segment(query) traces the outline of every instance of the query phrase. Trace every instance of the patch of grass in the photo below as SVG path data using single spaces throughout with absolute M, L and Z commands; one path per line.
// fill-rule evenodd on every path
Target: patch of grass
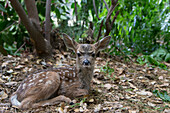
M 125 89 L 125 91 L 133 91 L 133 89 Z
M 75 104 L 69 106 L 72 108 L 78 106 L 80 106 L 80 104 L 81 103 L 84 103 L 86 101 L 87 97 L 83 97 L 85 98 L 82 98 L 81 102 L 80 100 L 80 103 L 74 103 Z
M 107 62 L 105 66 L 101 67 L 100 71 L 101 69 L 101 72 L 105 72 L 103 73 L 107 74 L 108 78 L 114 81 L 115 77 L 116 76 L 112 73 L 114 73 L 114 69 L 110 67 L 109 68 L 109 63 Z
M 162 69 L 168 70 L 166 69 L 168 69 L 166 65 L 162 63 L 161 63 L 154 58 L 150 55 L 143 55 L 139 57 L 138 56 L 137 62 L 142 65 L 146 64 L 149 65 L 147 66 L 152 65 L 152 67 L 156 67 L 157 66 L 161 68 Z
M 154 94 L 158 97 L 160 98 L 165 102 L 170 102 L 170 97 L 167 93 L 166 91 L 159 92 L 158 90 L 154 90 L 153 93 Z
M 72 105 L 69 106 L 72 108 L 78 106 L 80 106 L 80 103 L 76 103 Z
M 157 107 L 154 109 L 159 111 L 160 111 L 160 112 L 165 110 L 166 108 L 170 108 L 167 104 L 166 106 L 162 107 Z

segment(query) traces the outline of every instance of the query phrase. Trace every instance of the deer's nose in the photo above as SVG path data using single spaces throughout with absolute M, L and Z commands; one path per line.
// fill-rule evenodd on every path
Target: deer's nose
M 89 60 L 85 59 L 83 62 L 83 65 L 89 65 L 90 64 Z

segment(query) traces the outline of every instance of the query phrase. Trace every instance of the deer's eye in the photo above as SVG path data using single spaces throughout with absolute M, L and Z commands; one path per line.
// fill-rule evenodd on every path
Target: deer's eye
M 77 53 L 78 57 L 80 57 L 82 55 L 79 53 Z
M 95 53 L 92 53 L 92 57 L 95 57 Z

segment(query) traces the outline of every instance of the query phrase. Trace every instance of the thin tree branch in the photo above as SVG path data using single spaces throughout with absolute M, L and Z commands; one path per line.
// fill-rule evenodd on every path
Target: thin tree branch
M 50 33 L 51 29 L 50 22 L 50 18 L 51 4 L 51 0 L 46 0 L 46 15 L 45 28 L 45 37 L 49 42 L 50 40 Z
M 111 18 L 110 17 L 114 10 L 119 4 L 119 3 L 114 6 L 113 5 L 111 6 L 109 11 L 107 15 L 106 21 L 107 21 Z
M 97 39 L 96 43 L 97 42 L 98 42 L 101 35 L 102 28 L 104 20 L 103 19 L 100 25 L 99 33 Z
M 25 41 L 17 50 L 14 54 L 15 56 L 17 52 L 18 53 L 19 50 L 23 48 L 22 47 L 27 43 Z
M 105 0 L 103 0 L 104 3 L 107 9 L 108 12 L 109 10 L 108 6 Z
M 17 23 L 15 20 L 11 25 L 5 28 L 4 30 L 0 31 L 0 33 L 1 33 L 7 30 L 13 26 L 13 25 Z
M 119 11 L 117 11 L 116 14 L 113 19 L 110 25 L 109 21 L 106 22 L 106 31 L 105 36 L 108 36 L 111 30 L 116 19 L 118 14 L 119 14 Z
M 109 21 L 105 23 L 106 25 L 106 31 L 105 36 L 108 36 L 111 30 L 111 26 L 109 22 Z
M 112 27 L 119 13 L 119 11 L 117 11 L 116 14 L 113 19 L 111 23 L 111 27 Z
M 99 21 L 100 19 L 97 12 L 95 2 L 95 0 L 93 0 L 93 5 L 95 12 L 96 16 L 98 19 Z
M 24 10 L 18 0 L 10 0 L 11 2 L 11 4 L 21 19 L 21 20 L 26 28 L 30 34 L 32 34 L 30 33 L 34 30 L 32 29 L 36 29 L 32 26 L 34 25 L 32 23 L 26 14 Z
M 77 4 L 76 0 L 74 0 L 75 4 L 75 9 L 76 21 L 77 23 L 78 19 L 77 8 Z
M 118 1 L 112 1 L 112 5 L 111 5 L 110 9 L 107 15 L 107 18 L 106 18 L 106 33 L 105 33 L 105 36 L 109 35 L 110 32 L 112 28 L 112 26 L 117 16 L 113 19 L 112 23 L 110 24 L 109 20 L 110 20 L 111 15 L 116 7 L 118 6 L 119 3 L 117 3 Z M 117 3 L 117 4 L 116 3 Z M 116 4 L 116 5 L 115 5 Z M 118 12 L 117 13 L 118 13 Z M 118 14 L 117 15 L 118 15 Z

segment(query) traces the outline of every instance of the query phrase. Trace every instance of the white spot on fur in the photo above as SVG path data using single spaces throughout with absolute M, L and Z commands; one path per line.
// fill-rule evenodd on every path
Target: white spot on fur
M 39 82 L 42 82 L 43 80 L 44 79 L 40 79 Z
M 44 74 L 42 74 L 42 76 L 47 76 Z M 48 72 L 47 71 L 47 73 L 48 73 Z
M 35 83 L 31 82 L 33 83 L 29 83 L 28 86 L 31 86 Z
M 44 84 L 49 85 L 47 84 L 52 84 L 52 81 L 49 80 Z

